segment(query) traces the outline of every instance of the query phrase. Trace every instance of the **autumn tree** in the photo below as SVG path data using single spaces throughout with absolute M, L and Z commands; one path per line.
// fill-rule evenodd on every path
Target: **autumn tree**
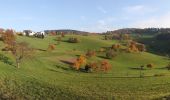
M 100 65 L 101 71 L 102 71 L 106 72 L 110 70 L 111 69 L 111 65 L 107 60 L 103 60 L 102 62 L 101 60 L 101 67 Z
M 14 42 L 10 45 L 12 45 L 11 51 L 13 56 L 14 56 L 16 63 L 16 67 L 19 68 L 20 68 L 20 64 L 24 58 L 28 58 L 32 56 L 33 54 L 34 49 L 29 47 L 29 44 L 25 42 L 18 43 Z
M 86 57 L 84 55 L 80 55 L 76 60 L 73 65 L 73 67 L 77 70 L 79 70 L 81 66 L 85 65 L 86 63 Z
M 14 41 L 15 43 L 16 38 L 14 34 L 13 30 L 6 30 L 2 35 L 2 39 L 4 43 L 4 45 L 5 43 L 7 47 L 11 48 L 11 45 Z
M 47 51 L 51 51 L 55 50 L 56 46 L 53 44 L 49 44 L 47 50 Z

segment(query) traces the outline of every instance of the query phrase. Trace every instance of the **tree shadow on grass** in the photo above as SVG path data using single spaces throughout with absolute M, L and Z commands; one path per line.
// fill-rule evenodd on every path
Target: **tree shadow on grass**
M 136 70 L 147 70 L 143 68 L 142 69 L 139 67 L 129 67 L 129 69 Z
M 120 78 L 118 79 L 123 78 L 142 78 L 138 76 L 129 77 L 121 76 L 117 76 L 113 77 L 115 76 L 111 77 L 107 77 L 102 76 L 98 77 L 93 77 L 96 78 Z
M 156 69 L 165 70 L 165 69 L 168 70 L 168 68 L 166 67 L 162 67 L 158 68 L 154 68 Z
M 68 71 L 69 70 L 71 69 L 69 68 L 64 67 L 57 65 L 55 65 L 56 68 Z
M 39 51 L 44 51 L 44 52 L 48 50 L 40 49 L 35 49 Z
M 10 61 L 12 60 L 8 57 L 2 54 L 0 54 L 0 62 L 1 62 L 8 65 L 15 67 L 17 66 L 15 65 L 14 65 L 13 61 Z
M 48 68 L 47 70 L 58 73 L 69 74 L 71 73 L 69 73 L 60 71 L 56 71 L 58 70 Z
M 110 59 L 104 56 L 96 56 L 103 59 Z
M 60 60 L 61 62 L 69 65 L 73 65 L 74 63 L 75 62 L 64 60 Z

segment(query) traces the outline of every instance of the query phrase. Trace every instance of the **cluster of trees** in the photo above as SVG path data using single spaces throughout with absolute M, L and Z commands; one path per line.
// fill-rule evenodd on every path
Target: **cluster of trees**
M 114 34 L 112 35 L 105 35 L 104 38 L 106 40 L 131 40 L 131 38 L 129 34 Z
M 70 43 L 79 43 L 81 41 L 76 37 L 72 37 L 74 38 L 69 38 L 68 41 Z
M 109 72 L 107 71 L 111 70 L 111 64 L 106 60 L 101 60 L 103 61 L 96 62 L 92 62 L 88 64 L 86 64 L 85 69 L 86 72 Z
M 127 51 L 131 53 L 132 52 L 142 52 L 146 51 L 146 48 L 144 44 L 138 43 L 134 41 L 130 41 L 132 42 L 129 42 L 127 47 Z
M 111 65 L 107 60 L 97 61 L 99 62 L 91 61 L 88 63 L 87 62 L 89 55 L 87 56 L 88 55 L 84 56 L 86 55 L 80 55 L 73 64 L 73 68 L 77 70 L 80 70 L 81 67 L 83 69 L 87 72 L 106 72 L 110 70 L 111 70 Z M 94 56 L 93 53 L 92 55 Z M 90 56 L 91 58 L 91 55 Z

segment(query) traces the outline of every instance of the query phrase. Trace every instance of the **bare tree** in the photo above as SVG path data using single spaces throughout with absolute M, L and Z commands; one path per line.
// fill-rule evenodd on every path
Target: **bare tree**
M 10 45 L 12 45 L 11 51 L 15 59 L 16 63 L 16 67 L 19 68 L 20 68 L 20 64 L 24 58 L 27 58 L 32 57 L 34 50 L 33 48 L 30 48 L 28 43 L 24 42 L 18 43 L 14 42 Z

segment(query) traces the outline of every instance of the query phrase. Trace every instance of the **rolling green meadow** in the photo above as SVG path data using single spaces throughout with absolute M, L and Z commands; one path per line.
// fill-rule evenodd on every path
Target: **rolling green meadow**
M 17 36 L 17 41 L 22 42 L 26 42 L 30 44 L 30 46 L 36 49 L 31 59 L 24 59 L 21 64 L 21 68 L 17 69 L 14 65 L 15 61 L 13 57 L 10 52 L 4 51 L 0 51 L 0 54 L 10 58 L 10 61 L 14 63 L 13 65 L 9 65 L 0 60 L 0 98 L 3 100 L 160 100 L 164 97 L 170 95 L 170 72 L 165 68 L 168 64 L 170 62 L 169 58 L 151 53 L 147 52 L 133 53 L 119 53 L 115 58 L 111 59 L 106 59 L 104 53 L 97 53 L 95 57 L 88 59 L 87 62 L 93 61 L 104 60 L 108 60 L 112 66 L 111 70 L 106 73 L 102 72 L 94 73 L 88 73 L 80 71 L 73 70 L 70 65 L 62 61 L 69 61 L 75 59 L 78 55 L 85 54 L 87 50 L 98 50 L 102 47 L 108 47 L 116 43 L 120 42 L 116 40 L 103 40 L 103 35 L 90 35 L 86 36 L 78 35 L 66 35 L 62 40 L 60 44 L 57 45 L 56 36 L 48 36 L 43 39 L 36 38 L 23 36 Z M 155 66 L 151 69 L 145 68 L 142 71 L 138 69 L 141 65 L 145 65 L 152 62 Z M 73 43 L 65 42 L 71 37 L 76 37 L 80 39 L 80 43 Z M 46 51 L 49 44 L 56 44 L 56 49 L 50 52 Z M 4 48 L 3 42 L 0 42 L 0 49 Z M 140 78 L 140 73 L 144 74 L 142 78 Z

